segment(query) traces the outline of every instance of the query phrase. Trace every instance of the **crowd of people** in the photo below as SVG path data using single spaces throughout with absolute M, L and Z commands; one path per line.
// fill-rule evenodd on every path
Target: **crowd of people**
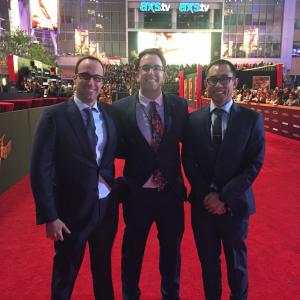
M 132 95 L 138 91 L 139 87 L 139 83 L 135 80 L 137 72 L 134 62 L 119 65 L 113 64 L 106 64 L 105 69 L 104 80 L 102 90 L 99 96 L 100 100 L 110 103 L 127 96 Z M 292 86 L 285 75 L 284 81 L 286 81 L 283 88 L 276 87 L 275 89 L 262 88 L 254 89 L 248 87 L 244 84 L 241 88 L 233 91 L 233 98 L 235 102 L 254 103 L 259 103 L 277 105 L 296 106 L 300 106 L 300 90 Z M 19 89 L 26 93 L 31 93 L 33 98 L 46 97 L 69 97 L 73 94 L 74 85 L 72 80 L 66 81 L 58 79 L 54 80 L 50 79 L 46 81 L 42 78 L 23 78 L 19 87 Z M 179 88 L 179 72 L 183 71 L 185 76 L 197 72 L 197 64 L 187 65 L 177 64 L 179 65 L 168 65 L 165 67 L 167 76 L 165 80 L 164 91 L 168 93 L 178 94 Z M 272 63 L 262 63 L 252 64 L 247 63 L 234 65 L 237 70 L 242 70 L 272 65 Z M 0 93 L 9 92 L 10 86 L 0 88 Z M 204 73 L 208 65 L 203 65 Z
M 241 89 L 237 89 L 233 91 L 233 98 L 236 102 L 251 103 L 257 103 L 277 105 L 292 106 L 300 106 L 300 89 L 290 88 L 286 87 L 282 88 L 277 87 L 272 90 L 265 88 L 264 89 L 260 88 L 256 90 L 248 88 L 246 85 L 243 85 Z

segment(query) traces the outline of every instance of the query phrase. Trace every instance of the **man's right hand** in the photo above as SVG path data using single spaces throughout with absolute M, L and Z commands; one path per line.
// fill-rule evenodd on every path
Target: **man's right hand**
M 55 241 L 62 241 L 64 240 L 63 235 L 63 231 L 68 234 L 72 233 L 71 232 L 67 227 L 60 219 L 57 219 L 46 224 L 46 234 L 47 238 L 51 239 Z

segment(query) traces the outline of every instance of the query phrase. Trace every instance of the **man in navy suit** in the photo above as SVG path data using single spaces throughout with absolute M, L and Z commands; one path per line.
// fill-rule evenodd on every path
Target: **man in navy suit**
M 211 101 L 210 105 L 191 114 L 187 125 L 183 149 L 183 163 L 186 175 L 191 185 L 191 192 L 188 199 L 191 203 L 192 225 L 199 257 L 201 263 L 205 294 L 207 300 L 221 300 L 221 277 L 220 256 L 222 243 L 227 266 L 228 280 L 231 292 L 230 300 L 247 300 L 248 291 L 247 256 L 246 239 L 248 231 L 249 216 L 255 212 L 255 208 L 253 192 L 251 187 L 263 164 L 265 143 L 263 119 L 259 113 L 233 103 L 231 96 L 233 90 L 237 84 L 235 67 L 227 60 L 218 60 L 208 65 L 205 83 Z
M 145 247 L 151 225 L 155 222 L 158 232 L 158 238 L 160 246 L 160 260 L 159 265 L 161 276 L 161 292 L 164 299 L 179 299 L 180 261 L 180 246 L 184 228 L 184 200 L 186 196 L 186 191 L 183 183 L 180 165 L 179 141 L 181 141 L 188 114 L 187 101 L 174 95 L 166 95 L 161 91 L 166 75 L 165 71 L 166 61 L 160 49 L 145 49 L 139 56 L 136 66 L 137 72 L 137 80 L 140 84 L 140 91 L 135 95 L 119 100 L 114 103 L 120 121 L 121 135 L 121 157 L 125 159 L 124 177 L 128 187 L 127 196 L 123 199 L 123 206 L 124 218 L 126 226 L 123 238 L 122 253 L 122 291 L 124 300 L 136 300 L 140 298 L 141 292 L 139 288 L 139 281 Z
M 117 133 L 113 118 L 111 106 L 96 101 L 103 84 L 103 75 L 104 69 L 101 61 L 94 57 L 88 56 L 78 60 L 75 69 L 75 94 L 68 102 L 53 106 L 45 110 L 39 122 L 33 143 L 33 149 L 31 165 L 31 184 L 36 206 L 37 224 L 46 224 L 46 236 L 54 241 L 55 253 L 53 266 L 51 299 L 55 300 L 70 299 L 76 278 L 82 262 L 87 241 L 89 246 L 95 299 L 107 300 L 114 299 L 114 295 L 111 274 L 111 251 L 117 228 L 118 219 L 117 204 L 115 200 L 114 177 L 114 159 L 117 142 Z

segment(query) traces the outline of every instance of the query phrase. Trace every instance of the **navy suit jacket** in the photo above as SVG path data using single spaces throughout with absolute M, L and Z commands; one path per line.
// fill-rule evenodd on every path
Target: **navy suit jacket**
M 188 108 L 186 100 L 174 95 L 167 95 L 163 94 L 164 116 L 164 132 L 158 152 L 154 152 L 141 132 L 138 126 L 136 118 L 136 105 L 138 102 L 138 94 L 116 101 L 113 105 L 117 112 L 121 134 L 121 140 L 119 157 L 125 159 L 124 176 L 129 183 L 136 186 L 142 186 L 150 177 L 155 169 L 159 169 L 162 173 L 169 184 L 179 198 L 186 199 L 186 190 L 183 181 L 181 170 L 181 165 L 179 143 L 183 139 L 184 128 L 188 115 Z
M 114 160 L 117 142 L 117 133 L 112 116 L 112 107 L 101 102 L 100 108 L 103 114 L 107 132 L 107 142 L 100 165 L 93 159 L 93 152 L 90 145 L 82 118 L 79 110 L 72 97 L 68 102 L 52 106 L 45 110 L 42 115 L 37 128 L 33 142 L 33 148 L 31 164 L 31 184 L 36 206 L 36 217 L 38 225 L 44 223 L 60 218 L 70 228 L 81 228 L 87 225 L 94 217 L 97 212 L 96 206 L 98 199 L 98 175 L 99 173 L 112 188 L 114 183 Z
M 255 205 L 253 193 L 251 186 L 258 174 L 262 166 L 264 158 L 265 141 L 263 120 L 260 114 L 256 112 L 233 103 L 231 110 L 227 128 L 219 154 L 217 155 L 212 144 L 211 133 L 211 120 L 210 111 L 208 106 L 191 114 L 186 128 L 185 139 L 183 145 L 183 164 L 186 175 L 191 185 L 191 192 L 189 196 L 189 201 L 201 201 L 204 210 L 203 202 L 204 198 L 209 192 L 213 191 L 211 184 L 215 185 L 227 207 L 231 209 L 232 214 L 241 217 L 245 217 L 255 212 Z

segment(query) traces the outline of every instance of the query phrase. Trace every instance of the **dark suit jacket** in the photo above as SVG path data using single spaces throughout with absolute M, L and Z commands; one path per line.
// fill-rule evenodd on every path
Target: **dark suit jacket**
M 152 174 L 155 169 L 159 169 L 162 173 L 175 193 L 182 199 L 186 199 L 186 190 L 183 182 L 180 164 L 180 158 L 179 143 L 182 139 L 185 125 L 188 116 L 187 101 L 174 95 L 163 95 L 164 111 L 164 134 L 157 154 L 152 150 L 150 146 L 139 129 L 136 118 L 136 105 L 138 101 L 138 94 L 116 101 L 113 105 L 117 112 L 118 118 L 120 122 L 121 134 L 120 157 L 125 159 L 124 175 L 127 181 L 132 185 L 141 186 L 145 183 Z
M 107 133 L 107 140 L 100 166 L 97 165 L 88 139 L 83 121 L 79 110 L 72 97 L 67 103 L 62 103 L 51 107 L 45 110 L 39 122 L 33 143 L 33 148 L 31 166 L 31 181 L 32 189 L 36 205 L 36 216 L 38 224 L 45 223 L 59 218 L 71 228 L 80 228 L 92 220 L 95 213 L 98 196 L 98 174 L 100 174 L 111 187 L 113 187 L 114 177 L 114 159 L 117 142 L 117 133 L 112 116 L 112 107 L 101 102 L 101 108 L 104 117 Z
M 230 116 L 227 128 L 218 157 L 212 145 L 211 134 L 211 119 L 209 106 L 194 112 L 190 115 L 186 130 L 183 146 L 183 165 L 187 176 L 191 184 L 191 192 L 189 198 L 190 201 L 199 201 L 203 203 L 204 197 L 214 189 L 209 186 L 213 183 L 221 195 L 221 198 L 231 210 L 233 214 L 240 216 L 247 216 L 255 212 L 255 206 L 253 192 L 251 186 L 258 174 L 262 166 L 264 157 L 264 147 L 265 143 L 263 119 L 260 114 L 252 110 L 245 108 L 234 103 L 231 109 Z

